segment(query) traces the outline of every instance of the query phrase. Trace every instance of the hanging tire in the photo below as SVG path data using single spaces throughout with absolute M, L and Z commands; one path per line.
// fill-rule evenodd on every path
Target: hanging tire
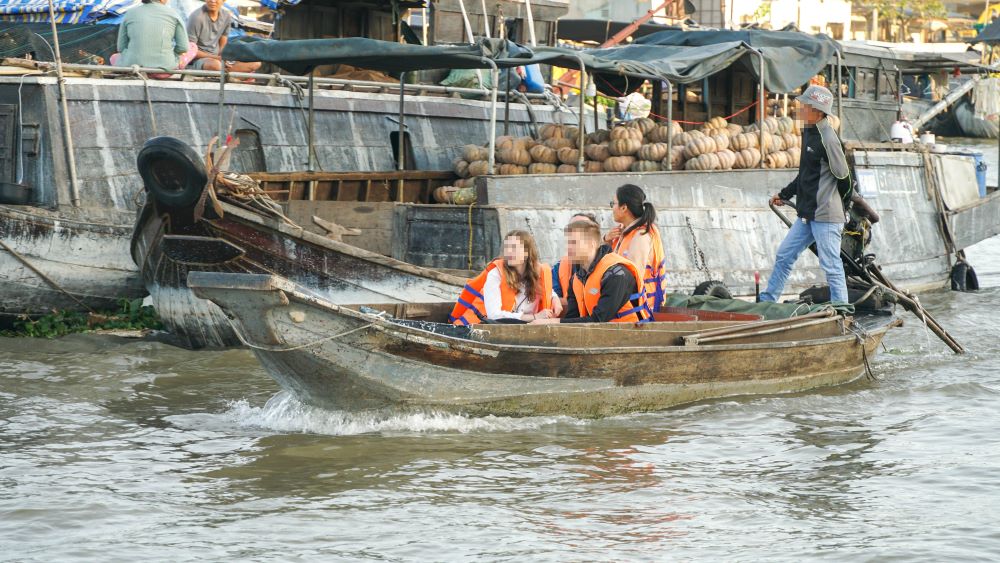
M 137 157 L 137 167 L 146 189 L 158 204 L 173 208 L 183 208 L 193 205 L 200 197 L 207 183 L 207 176 L 203 160 L 191 147 L 179 140 L 171 137 L 162 136 L 151 138 L 145 142 Z
M 952 267 L 951 274 L 951 289 L 955 291 L 974 291 L 979 289 L 979 285 L 978 278 L 973 267 L 964 261 L 959 261 Z
M 722 281 L 714 280 L 709 280 L 698 285 L 694 290 L 693 294 L 694 296 L 703 295 L 711 296 L 723 299 L 733 299 L 732 294 Z

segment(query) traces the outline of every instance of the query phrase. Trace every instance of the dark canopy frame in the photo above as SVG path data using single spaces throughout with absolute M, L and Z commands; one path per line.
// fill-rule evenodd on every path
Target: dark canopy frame
M 798 32 L 740 31 L 679 31 L 669 30 L 642 37 L 631 45 L 579 51 L 560 47 L 540 47 L 532 49 L 503 39 L 481 39 L 473 44 L 426 46 L 396 43 L 364 38 L 323 39 L 278 41 L 245 37 L 229 42 L 222 53 L 225 60 L 269 62 L 298 74 L 310 74 L 317 66 L 340 63 L 400 75 L 400 134 L 398 166 L 402 167 L 403 137 L 404 75 L 408 72 L 441 68 L 462 69 L 489 69 L 493 74 L 489 173 L 494 171 L 494 150 L 496 131 L 496 101 L 499 69 L 538 64 L 543 64 L 580 70 L 579 146 L 583 146 L 586 73 L 601 75 L 606 80 L 627 77 L 639 79 L 636 88 L 646 79 L 665 82 L 671 97 L 674 82 L 684 84 L 701 80 L 749 57 L 748 67 L 758 80 L 758 97 L 762 99 L 765 87 L 772 92 L 790 92 L 805 83 L 827 64 L 833 54 L 840 60 L 840 49 L 827 36 L 812 36 Z M 309 154 L 311 169 L 313 161 L 313 139 L 312 116 L 313 83 L 310 76 Z M 759 103 L 758 118 L 764 119 L 764 103 Z M 225 80 L 221 80 L 220 106 L 223 102 Z M 582 171 L 584 154 L 581 150 L 578 171 Z M 224 137 L 220 110 L 220 139 Z M 666 119 L 673 119 L 670 103 Z

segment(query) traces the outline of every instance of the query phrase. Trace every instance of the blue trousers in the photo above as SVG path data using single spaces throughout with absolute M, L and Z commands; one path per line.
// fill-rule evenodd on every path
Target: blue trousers
M 846 280 L 840 253 L 843 223 L 807 221 L 798 218 L 793 224 L 778 249 L 774 268 L 768 282 L 766 290 L 760 294 L 761 301 L 776 302 L 782 294 L 785 284 L 794 264 L 803 250 L 807 249 L 812 243 L 816 243 L 820 265 L 825 273 L 830 290 L 831 302 L 846 303 L 848 299 Z

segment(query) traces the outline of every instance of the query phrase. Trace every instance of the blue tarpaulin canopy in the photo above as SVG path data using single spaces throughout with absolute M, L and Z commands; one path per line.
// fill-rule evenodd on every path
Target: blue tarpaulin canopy
M 54 9 L 57 23 L 75 24 L 80 23 L 92 23 L 111 17 L 120 17 L 129 9 L 140 4 L 142 0 L 54 0 Z M 48 0 L 4 0 L 0 5 L 0 19 L 7 21 L 30 22 L 49 22 L 49 5 Z

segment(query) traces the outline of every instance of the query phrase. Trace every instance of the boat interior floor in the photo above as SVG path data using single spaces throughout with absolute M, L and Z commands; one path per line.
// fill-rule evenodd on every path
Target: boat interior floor
M 513 324 L 481 324 L 470 327 L 453 325 L 447 319 L 454 303 L 395 304 L 346 306 L 363 313 L 382 313 L 385 318 L 394 324 L 447 337 L 499 345 L 521 345 L 574 348 L 587 347 L 640 347 L 672 345 L 689 345 L 695 343 L 742 344 L 769 342 L 789 342 L 841 336 L 845 333 L 843 319 L 832 312 L 779 320 L 765 321 L 755 315 L 674 308 L 656 314 L 653 322 L 640 324 L 624 323 L 594 323 L 549 325 Z M 864 315 L 849 323 L 865 332 L 885 326 L 895 317 L 888 315 Z

